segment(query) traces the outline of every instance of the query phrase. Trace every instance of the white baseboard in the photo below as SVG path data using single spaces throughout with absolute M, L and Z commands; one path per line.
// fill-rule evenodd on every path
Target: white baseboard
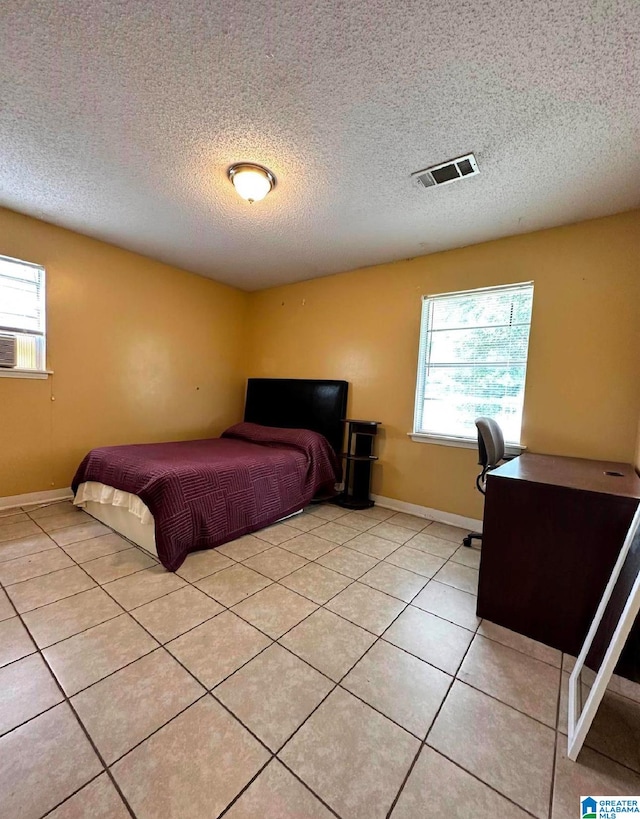
M 73 493 L 69 487 L 57 489 L 4 497 L 0 498 L 0 510 L 4 510 L 9 509 L 49 503 L 73 498 Z
M 408 513 L 423 518 L 451 525 L 472 531 L 482 531 L 482 521 L 459 515 L 438 510 L 427 507 L 377 495 L 371 495 L 378 506 L 394 511 Z

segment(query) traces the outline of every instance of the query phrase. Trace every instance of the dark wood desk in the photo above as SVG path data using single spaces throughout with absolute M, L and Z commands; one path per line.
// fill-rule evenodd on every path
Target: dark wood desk
M 640 499 L 640 480 L 631 465 L 526 453 L 489 473 L 485 504 L 477 615 L 570 654 L 578 654 Z M 640 629 L 636 623 L 617 671 L 631 677 L 637 677 L 640 642 Z

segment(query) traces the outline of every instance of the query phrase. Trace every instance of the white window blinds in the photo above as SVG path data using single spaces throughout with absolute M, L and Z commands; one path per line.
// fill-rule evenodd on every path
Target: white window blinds
M 45 370 L 45 272 L 43 267 L 15 259 L 0 256 L 0 335 L 11 336 L 16 338 L 17 368 L 39 370 Z
M 490 416 L 500 424 L 507 442 L 520 444 L 520 438 L 533 293 L 533 282 L 513 285 L 423 297 L 422 316 L 414 427 L 416 433 L 475 439 L 477 434 L 474 422 L 478 416 Z

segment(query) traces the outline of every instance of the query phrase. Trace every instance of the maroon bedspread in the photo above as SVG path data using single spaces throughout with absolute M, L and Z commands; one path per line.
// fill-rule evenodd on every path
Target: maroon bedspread
M 139 496 L 154 516 L 157 552 L 162 564 L 173 572 L 181 565 L 190 551 L 217 546 L 268 525 L 308 504 L 316 494 L 332 494 L 340 472 L 339 462 L 327 440 L 320 434 L 306 430 L 283 429 L 242 423 L 225 430 L 221 438 L 192 441 L 107 447 L 91 450 L 81 463 L 72 482 L 73 492 L 83 482 L 96 481 Z

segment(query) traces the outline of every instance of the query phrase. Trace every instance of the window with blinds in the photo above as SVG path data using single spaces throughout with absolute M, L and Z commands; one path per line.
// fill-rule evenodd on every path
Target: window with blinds
M 45 371 L 45 271 L 43 267 L 16 259 L 0 256 L 0 349 L 2 353 L 0 367 L 5 368 L 12 368 Z
M 490 416 L 500 424 L 507 442 L 518 444 L 520 439 L 533 294 L 533 282 L 423 297 L 422 316 L 414 427 L 414 433 L 476 440 L 477 434 L 474 422 L 478 416 Z

